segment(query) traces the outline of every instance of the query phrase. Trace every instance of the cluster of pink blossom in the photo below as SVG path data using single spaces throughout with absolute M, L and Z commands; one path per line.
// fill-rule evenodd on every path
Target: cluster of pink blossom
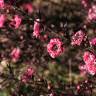
M 30 67 L 28 68 L 27 69 L 23 75 L 21 76 L 21 80 L 23 83 L 27 83 L 32 77 L 34 75 L 34 71 L 33 68 Z
M 92 5 L 92 7 L 90 9 L 89 7 L 87 19 L 88 21 L 89 22 L 93 20 L 96 20 L 96 5 Z
M 79 68 L 85 75 L 87 71 L 89 73 L 92 75 L 96 74 L 96 64 L 95 66 L 96 62 L 96 57 L 92 52 L 86 51 L 85 53 L 84 51 L 83 59 L 85 63 L 85 65 L 81 66 L 79 66 Z M 96 20 L 96 5 L 94 4 L 92 5 L 91 3 L 89 8 L 88 8 L 89 4 L 88 5 L 89 1 L 90 0 L 81 0 L 81 2 L 86 9 L 87 7 L 88 10 L 87 21 L 90 22 L 94 20 Z M 89 40 L 90 45 L 92 46 L 96 46 L 96 38 L 92 38 L 94 39 Z M 82 39 L 81 40 L 82 42 Z M 78 42 L 79 42 L 79 41 L 78 40 Z M 76 43 L 77 45 L 77 42 Z M 80 43 L 79 44 L 80 46 Z
M 13 62 L 14 62 L 18 61 L 21 55 L 21 51 L 20 48 L 14 48 L 11 53 L 11 57 Z
M 96 56 L 90 52 L 89 51 L 85 51 L 87 52 L 84 52 L 83 59 L 85 63 L 85 66 L 84 64 L 83 69 L 85 69 L 89 74 L 94 75 L 96 74 Z
M 14 19 L 12 19 L 9 25 L 13 27 L 15 27 L 15 29 L 19 28 L 20 24 L 21 26 L 22 18 L 21 20 L 20 16 L 16 15 L 15 14 Z M 4 27 L 4 24 L 6 20 L 6 16 L 3 14 L 1 14 L 0 17 L 0 28 Z
M 53 38 L 53 40 L 52 38 L 47 46 L 47 50 L 51 57 L 54 58 L 58 56 L 62 53 L 63 53 L 64 50 L 62 41 L 58 38 Z
M 20 25 L 22 21 L 21 17 L 17 15 L 15 15 L 13 19 L 12 19 L 10 24 L 8 24 L 12 26 L 16 28 L 15 29 L 19 28 Z M 4 14 L 1 14 L 0 17 L 0 28 L 3 27 L 6 20 L 7 19 Z M 4 0 L 0 0 L 0 8 L 4 8 L 5 7 L 4 4 L 5 6 Z M 27 4 L 27 6 L 28 6 L 28 5 Z M 29 11 L 29 8 L 28 9 Z M 30 10 L 31 10 L 31 9 L 30 8 Z
M 85 38 L 83 37 L 85 37 L 85 33 L 81 30 L 79 30 L 79 31 L 75 33 L 72 37 L 71 42 L 72 45 L 79 45 L 80 47 L 80 45 Z

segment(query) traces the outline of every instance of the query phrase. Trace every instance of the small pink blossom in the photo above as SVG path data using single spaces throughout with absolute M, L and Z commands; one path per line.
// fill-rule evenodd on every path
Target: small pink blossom
M 77 90 L 78 91 L 79 91 L 81 87 L 80 87 L 79 83 L 76 88 Z
M 96 46 L 96 37 L 90 40 L 90 45 Z
M 55 93 L 50 93 L 49 96 L 56 96 Z
M 18 48 L 14 48 L 11 53 L 11 57 L 14 62 L 18 61 L 20 57 L 21 53 L 21 50 Z
M 32 4 L 30 3 L 26 3 L 28 4 L 23 4 L 23 8 L 29 12 L 27 13 L 31 13 L 29 14 L 33 13 L 33 11 L 34 9 Z
M 81 0 L 82 5 L 86 8 L 87 8 L 89 4 L 88 5 L 88 0 Z
M 0 0 L 0 8 L 4 8 L 4 0 Z
M 40 25 L 39 21 L 41 20 L 37 19 L 38 20 L 34 21 L 34 27 L 33 36 L 37 37 L 36 38 L 40 37 Z
M 95 75 L 96 73 L 96 56 L 90 52 L 86 51 L 83 56 L 83 59 L 85 63 L 84 67 L 85 66 L 86 71 L 92 75 Z
M 72 37 L 71 42 L 72 45 L 79 45 L 80 47 L 80 45 L 84 39 L 85 35 L 85 33 L 81 30 L 79 30 L 79 31 L 75 33 Z
M 85 76 L 87 72 L 86 70 L 86 66 L 85 65 L 81 65 L 79 66 L 80 74 L 81 76 Z
M 21 80 L 23 83 L 27 83 L 28 79 L 26 75 L 22 75 L 24 76 L 21 76 Z
M 46 34 L 42 36 L 41 34 L 39 37 L 39 38 L 42 42 L 46 42 L 44 41 L 48 40 L 48 35 Z
M 96 5 L 94 5 L 89 9 L 87 18 L 88 22 L 93 21 L 91 20 L 96 20 Z
M 1 14 L 0 17 L 0 27 L 1 29 L 4 25 L 6 18 L 4 14 Z
M 33 68 L 30 67 L 28 68 L 27 69 L 21 77 L 21 81 L 24 83 L 26 83 L 31 79 L 34 74 L 34 72 Z
M 32 76 L 34 73 L 33 67 L 32 69 L 31 67 L 27 69 L 26 74 L 28 77 L 32 77 Z
M 12 18 L 12 23 L 11 21 L 10 25 L 15 27 L 15 29 L 19 28 L 20 24 L 21 26 L 22 18 L 21 20 L 20 16 L 16 15 L 15 15 L 13 20 Z
M 62 41 L 61 40 L 57 38 L 53 38 L 53 40 L 52 38 L 47 46 L 47 50 L 51 57 L 54 58 L 58 56 L 62 53 L 63 53 L 64 50 Z M 56 46 L 56 50 L 55 48 Z

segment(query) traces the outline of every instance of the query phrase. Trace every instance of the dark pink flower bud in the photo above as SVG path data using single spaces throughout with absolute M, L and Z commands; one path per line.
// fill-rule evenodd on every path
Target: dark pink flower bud
M 61 40 L 57 38 L 53 38 L 53 40 L 52 38 L 47 46 L 47 50 L 51 57 L 54 58 L 58 56 L 63 53 L 64 50 L 62 41 Z
M 40 37 L 40 25 L 39 21 L 41 20 L 37 19 L 38 20 L 34 21 L 34 27 L 33 36 L 37 37 L 36 38 Z
M 18 48 L 14 48 L 11 53 L 12 62 L 13 61 L 15 62 L 19 60 L 21 54 L 21 50 Z
M 85 33 L 81 30 L 79 30 L 79 31 L 75 33 L 72 37 L 71 42 L 72 45 L 76 45 L 80 46 L 80 45 L 84 39 L 85 35 Z

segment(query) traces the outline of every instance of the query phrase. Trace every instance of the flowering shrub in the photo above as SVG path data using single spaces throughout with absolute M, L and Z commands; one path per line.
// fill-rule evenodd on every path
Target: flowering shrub
M 96 32 L 95 26 L 96 16 L 96 0 L 79 0 L 70 2 L 68 1 L 57 0 L 57 4 L 54 0 L 46 0 L 42 2 L 42 0 L 38 1 L 39 0 L 0 0 L 0 89 L 5 92 L 9 95 L 5 96 L 96 96 L 96 85 L 95 87 L 96 80 L 96 49 L 96 36 L 95 38 Z

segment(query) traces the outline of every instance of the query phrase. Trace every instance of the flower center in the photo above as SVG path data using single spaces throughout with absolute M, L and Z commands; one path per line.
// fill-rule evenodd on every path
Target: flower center
M 55 51 L 59 48 L 58 47 L 55 43 L 52 49 L 54 51 Z

